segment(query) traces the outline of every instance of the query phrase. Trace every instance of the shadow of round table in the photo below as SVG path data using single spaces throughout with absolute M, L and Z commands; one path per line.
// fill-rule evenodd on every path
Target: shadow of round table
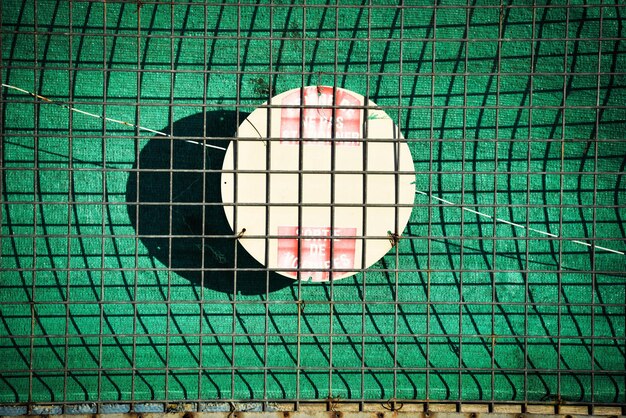
M 201 285 L 219 292 L 249 294 L 264 294 L 295 284 L 293 280 L 267 270 L 251 256 L 246 251 L 237 240 L 228 222 L 221 204 L 221 170 L 225 151 L 178 139 L 154 136 L 142 149 L 127 182 L 126 197 L 129 218 L 139 238 L 148 250 L 150 255 L 195 285 Z M 206 144 L 226 148 L 229 142 L 223 138 L 232 137 L 237 127 L 237 117 L 235 111 L 212 111 L 206 113 Z M 179 120 L 173 124 L 173 135 L 177 137 L 199 138 L 202 142 L 205 119 L 203 114 L 199 113 Z M 240 112 L 240 120 L 244 120 L 247 115 Z

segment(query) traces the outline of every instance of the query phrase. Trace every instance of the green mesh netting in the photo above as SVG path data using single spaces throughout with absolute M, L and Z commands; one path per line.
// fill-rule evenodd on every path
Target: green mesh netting
M 219 201 L 220 151 L 155 136 L 76 113 L 5 88 L 2 94 L 2 248 L 0 292 L 0 402 L 48 402 L 249 399 L 390 399 L 625 402 L 625 256 L 523 230 L 417 194 L 411 219 L 397 247 L 365 273 L 331 284 L 294 283 L 253 269 L 238 272 L 235 290 L 232 271 L 236 239 L 200 236 L 230 234 Z M 435 9 L 429 2 L 404 2 L 417 8 L 368 8 L 366 2 L 289 1 L 212 4 L 148 4 L 48 1 L 2 2 L 2 81 L 85 110 L 184 137 L 230 137 L 246 114 L 275 94 L 304 85 L 335 84 L 368 96 L 389 112 L 409 142 L 415 164 L 417 189 L 492 216 L 558 235 L 624 251 L 626 206 L 625 168 L 626 34 L 621 20 L 626 11 L 619 1 L 557 1 L 516 3 L 440 1 Z M 237 269 L 255 266 L 239 246 Z

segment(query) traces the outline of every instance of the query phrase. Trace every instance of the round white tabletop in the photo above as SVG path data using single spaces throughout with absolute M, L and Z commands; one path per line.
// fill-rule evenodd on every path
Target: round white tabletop
M 349 90 L 324 86 L 312 86 L 287 91 L 274 97 L 251 113 L 240 126 L 236 138 L 228 147 L 223 164 L 222 183 L 222 199 L 227 219 L 246 250 L 264 266 L 292 279 L 320 281 L 336 280 L 350 276 L 374 264 L 392 248 L 408 222 L 415 196 L 414 167 L 410 150 L 392 119 L 374 103 L 369 101 L 366 107 L 364 97 Z

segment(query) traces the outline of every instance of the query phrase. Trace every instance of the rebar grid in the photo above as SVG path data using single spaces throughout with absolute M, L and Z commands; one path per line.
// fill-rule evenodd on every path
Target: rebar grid
M 626 239 L 625 132 L 626 58 L 621 2 L 556 1 L 549 4 L 474 0 L 426 2 L 349 0 L 186 2 L 27 0 L 1 3 L 2 82 L 91 113 L 128 122 L 135 127 L 114 125 L 5 88 L 2 93 L 2 238 L 0 300 L 0 404 L 67 405 L 95 402 L 98 411 L 107 403 L 259 402 L 266 410 L 271 402 L 349 401 L 361 404 L 414 400 L 426 402 L 486 403 L 619 405 L 625 403 L 626 335 L 626 257 L 597 250 L 593 244 L 624 252 Z M 324 285 L 289 280 L 253 261 L 237 241 L 238 219 L 231 229 L 225 221 L 219 191 L 223 152 L 200 145 L 227 146 L 248 114 L 257 107 L 282 108 L 270 98 L 292 88 L 321 84 L 352 90 L 372 100 L 396 121 L 412 152 L 418 189 L 410 222 L 391 251 L 374 266 L 355 265 L 356 276 Z M 300 142 L 299 185 L 307 174 L 337 174 L 335 169 L 303 172 Z M 272 163 L 267 153 L 265 175 L 268 201 Z M 246 237 L 267 242 L 278 237 L 267 227 L 263 236 Z M 158 129 L 169 137 L 149 136 L 139 127 Z M 371 157 L 366 139 L 362 145 L 364 166 Z M 525 226 L 525 231 L 499 222 L 499 218 Z M 268 148 L 281 140 L 266 133 Z M 371 192 L 363 175 L 364 202 Z M 294 206 L 306 207 L 301 191 Z M 489 220 L 461 208 L 489 214 Z M 542 230 L 559 236 L 539 235 L 531 231 Z M 362 204 L 363 212 L 377 205 Z

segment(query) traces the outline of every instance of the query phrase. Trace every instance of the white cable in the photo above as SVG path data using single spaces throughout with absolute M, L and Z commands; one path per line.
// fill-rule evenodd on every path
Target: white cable
M 132 127 L 158 135 L 171 138 L 172 136 L 163 132 L 144 127 L 128 122 L 103 116 L 101 115 L 90 113 L 85 111 L 68 105 L 62 102 L 55 101 L 45 97 L 18 87 L 2 83 L 3 87 L 21 92 L 32 96 L 40 100 L 51 103 L 77 113 L 83 114 L 92 117 L 110 122 Z M 226 152 L 226 148 L 191 140 L 183 140 L 186 142 L 202 145 L 209 148 L 220 149 Z
M 11 89 L 30 95 L 36 98 L 62 107 L 74 112 L 80 113 L 92 117 L 115 123 L 137 128 L 137 129 L 153 133 L 157 135 L 168 137 L 172 136 L 162 132 L 127 122 L 84 111 L 60 102 L 54 101 L 45 97 L 18 87 L 2 83 L 2 86 Z M 460 209 L 488 219 L 493 219 L 492 216 L 452 202 L 422 191 L 416 190 L 416 193 L 426 196 L 450 206 L 462 208 Z M 555 238 L 559 238 L 559 236 L 548 232 L 525 226 L 500 218 L 496 218 L 496 222 L 504 223 L 520 229 L 527 229 L 536 233 Z M 577 240 L 565 239 L 571 242 L 581 245 L 621 255 L 626 255 L 624 252 Z M 226 151 L 226 148 L 191 140 L 183 140 L 186 142 L 192 143 L 215 149 Z
M 493 217 L 489 215 L 451 202 L 422 191 L 416 190 L 416 193 L 429 197 L 432 199 L 442 202 L 450 206 L 458 207 L 463 210 L 489 219 L 493 219 Z M 517 228 L 524 229 L 555 238 L 559 238 L 559 236 L 548 232 L 529 227 L 527 229 L 525 226 L 500 218 L 496 218 L 496 221 L 507 224 Z M 617 254 L 626 255 L 626 253 L 624 252 L 604 247 L 577 240 L 567 239 L 566 240 L 574 243 Z

